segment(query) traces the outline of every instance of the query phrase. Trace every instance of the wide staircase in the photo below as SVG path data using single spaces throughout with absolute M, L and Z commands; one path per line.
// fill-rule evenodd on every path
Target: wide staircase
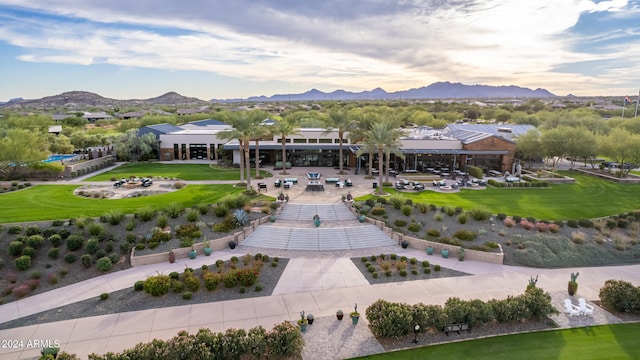
M 343 204 L 290 204 L 285 206 L 278 216 L 276 222 L 264 224 L 260 226 L 242 242 L 242 245 L 254 247 L 276 249 L 325 251 L 334 250 L 347 250 L 397 245 L 397 243 L 372 224 L 360 223 L 352 212 Z M 321 224 L 318 228 L 314 225 L 313 220 L 315 215 L 319 216 Z

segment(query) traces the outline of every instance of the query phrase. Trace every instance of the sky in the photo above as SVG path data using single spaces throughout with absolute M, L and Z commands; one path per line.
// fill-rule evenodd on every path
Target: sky
M 159 96 L 170 91 L 207 100 L 305 92 L 313 88 L 327 92 L 336 90 L 361 91 L 380 87 L 389 92 L 421 87 L 440 81 L 458 82 L 469 85 L 510 85 L 546 89 L 557 95 L 598 96 L 638 95 L 640 84 L 640 0 L 322 0 L 0 0 L 0 102 L 15 98 L 35 99 L 74 90 L 89 91 L 114 99 L 143 99 Z

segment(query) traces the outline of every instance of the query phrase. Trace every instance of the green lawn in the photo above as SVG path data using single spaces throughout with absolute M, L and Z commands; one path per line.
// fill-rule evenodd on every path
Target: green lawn
M 637 335 L 640 331 L 640 323 L 628 323 L 630 324 L 608 325 L 548 331 L 504 336 L 444 344 L 424 347 L 364 357 L 360 359 L 380 360 L 389 359 L 399 360 L 406 359 L 489 359 L 493 360 L 506 359 L 574 359 L 578 360 L 615 359 L 640 359 L 640 346 L 638 346 Z M 413 344 L 407 343 L 408 348 Z
M 215 203 L 226 195 L 243 192 L 243 188 L 235 188 L 231 185 L 190 185 L 180 190 L 166 194 L 123 199 L 94 199 L 75 196 L 72 192 L 79 186 L 75 185 L 38 185 L 30 188 L 0 195 L 0 223 L 63 219 L 84 216 L 99 216 L 112 209 L 118 209 L 125 213 L 134 213 L 136 209 L 146 206 L 150 206 L 160 209 L 172 202 L 182 203 L 187 207 L 202 203 Z
M 640 184 L 621 184 L 581 174 L 570 173 L 576 180 L 576 184 L 555 184 L 546 189 L 530 188 L 495 188 L 489 187 L 485 190 L 464 189 L 457 193 L 440 193 L 428 190 L 417 194 L 401 193 L 415 202 L 423 202 L 440 206 L 447 205 L 460 206 L 465 209 L 471 209 L 478 206 L 486 207 L 494 213 L 504 213 L 508 215 L 519 215 L 523 217 L 531 216 L 541 220 L 559 220 L 601 217 L 631 211 L 638 209 L 638 199 L 640 195 Z M 389 192 L 395 192 L 394 188 L 384 188 Z M 370 196 L 356 198 L 360 202 Z
M 126 163 L 110 171 L 89 178 L 85 181 L 109 181 L 112 177 L 119 178 L 129 178 L 130 176 L 141 177 L 162 177 L 175 178 L 187 181 L 208 180 L 240 180 L 240 174 L 239 169 L 234 169 L 211 167 L 207 164 L 176 164 L 154 163 Z M 271 173 L 261 170 L 262 177 L 272 177 Z M 252 170 L 252 177 L 256 172 Z

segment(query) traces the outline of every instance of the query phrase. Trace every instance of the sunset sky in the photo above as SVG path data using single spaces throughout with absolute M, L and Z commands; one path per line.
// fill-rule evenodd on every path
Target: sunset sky
M 333 0 L 316 1 L 296 0 L 107 0 L 0 0 L 0 102 L 19 97 L 31 99 L 73 90 L 91 91 L 106 97 L 122 99 L 155 97 L 170 91 L 207 100 L 303 92 L 314 88 L 328 92 L 339 89 L 359 91 L 381 87 L 389 92 L 425 86 L 438 81 L 460 82 L 464 84 L 509 85 L 546 89 L 557 95 L 637 95 L 640 88 L 640 1 L 534 0 Z

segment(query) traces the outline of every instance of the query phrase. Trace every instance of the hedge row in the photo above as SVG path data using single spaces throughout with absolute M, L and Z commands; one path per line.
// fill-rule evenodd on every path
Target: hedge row
M 628 282 L 620 280 L 607 280 L 603 288 L 600 288 L 599 297 L 603 305 L 608 308 L 621 312 L 640 314 L 640 287 L 636 287 Z
M 443 307 L 439 305 L 427 305 L 420 303 L 413 305 L 401 303 L 393 303 L 382 300 L 377 301 L 367 308 L 366 316 L 374 335 L 387 338 L 403 336 L 412 331 L 415 324 L 419 324 L 422 332 L 435 328 L 440 329 L 448 324 L 463 323 L 469 324 L 471 327 L 496 321 L 500 323 L 533 319 L 540 319 L 551 314 L 559 313 L 552 304 L 550 294 L 534 286 L 528 286 L 524 294 L 500 300 L 493 299 L 486 302 L 477 299 L 473 300 L 462 300 L 458 298 L 449 298 Z

